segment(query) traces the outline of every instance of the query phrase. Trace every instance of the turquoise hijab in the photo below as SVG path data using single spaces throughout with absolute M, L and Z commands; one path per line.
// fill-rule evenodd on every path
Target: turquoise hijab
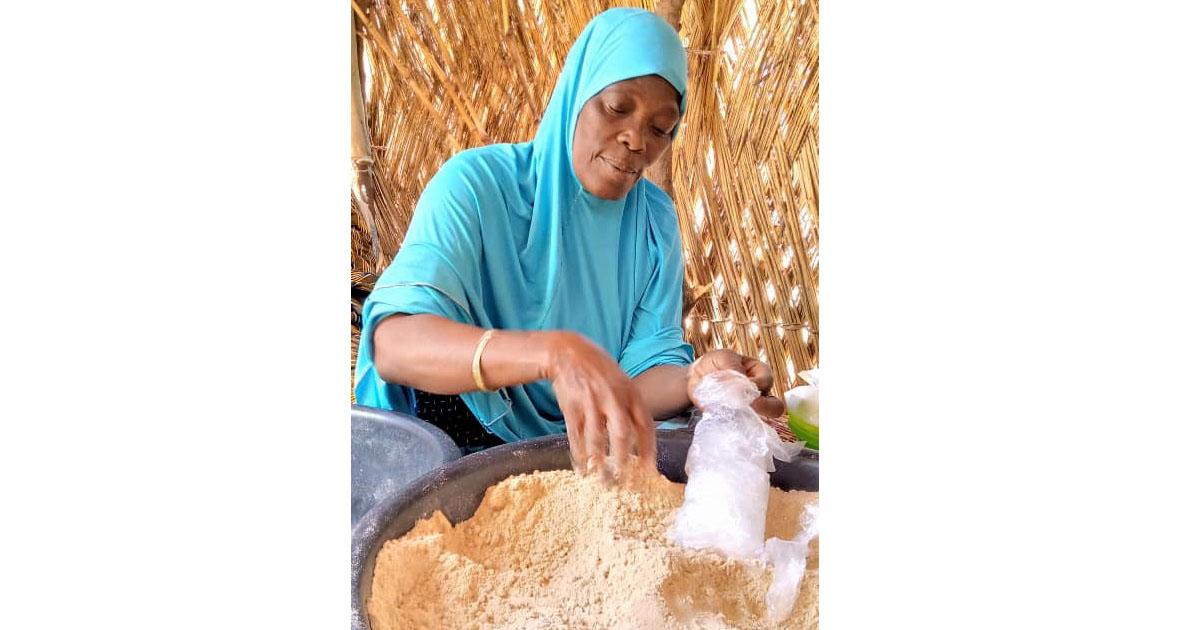
M 694 352 L 681 336 L 683 261 L 676 214 L 670 197 L 643 177 L 622 200 L 603 200 L 584 190 L 572 169 L 571 152 L 577 117 L 585 102 L 612 83 L 647 75 L 660 75 L 681 94 L 681 115 L 686 105 L 686 57 L 678 34 L 656 14 L 641 9 L 611 9 L 590 21 L 571 49 L 532 143 L 491 145 L 461 152 L 446 162 L 423 191 L 401 248 L 364 305 L 364 321 L 356 369 L 355 394 L 359 404 L 412 413 L 414 398 L 411 388 L 382 382 L 373 366 L 372 338 L 376 324 L 390 315 L 427 313 L 483 328 L 534 330 L 573 330 L 606 349 L 631 378 L 656 365 L 689 365 Z M 463 393 L 462 400 L 488 431 L 509 442 L 566 431 L 550 382 L 541 381 L 491 392 Z

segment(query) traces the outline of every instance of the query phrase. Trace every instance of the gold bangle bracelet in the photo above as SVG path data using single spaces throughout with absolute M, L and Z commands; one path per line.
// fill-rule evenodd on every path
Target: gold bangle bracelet
M 482 336 L 478 344 L 474 354 L 472 370 L 475 383 L 478 389 L 485 392 L 493 392 L 498 390 L 492 390 L 486 387 L 481 372 L 481 359 L 484 348 L 492 337 L 497 331 L 494 329 L 488 329 Z

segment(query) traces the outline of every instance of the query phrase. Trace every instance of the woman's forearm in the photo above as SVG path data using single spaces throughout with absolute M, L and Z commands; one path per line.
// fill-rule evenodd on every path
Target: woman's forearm
M 373 337 L 375 369 L 384 381 L 416 388 L 436 394 L 454 395 L 478 390 L 471 370 L 474 354 L 485 329 L 452 321 L 436 315 L 420 314 L 390 316 L 376 326 Z M 554 364 L 556 346 L 566 341 L 558 336 L 571 334 L 558 331 L 525 331 L 497 330 L 486 346 L 481 358 L 481 373 L 488 388 L 495 389 L 547 379 Z M 632 380 L 651 416 L 656 419 L 668 418 L 692 407 L 687 388 L 687 367 L 660 365 L 645 371 Z
M 633 379 L 634 386 L 637 388 L 653 419 L 659 420 L 679 414 L 692 406 L 687 390 L 688 368 L 674 365 L 660 365 L 646 370 Z
M 453 395 L 478 390 L 471 370 L 474 354 L 485 329 L 452 321 L 436 315 L 419 314 L 390 316 L 376 326 L 373 337 L 375 366 L 380 376 L 386 382 L 414 387 L 434 394 Z M 528 383 L 547 378 L 556 331 L 521 331 L 497 330 L 486 346 L 481 358 L 481 372 L 486 386 L 492 389 Z

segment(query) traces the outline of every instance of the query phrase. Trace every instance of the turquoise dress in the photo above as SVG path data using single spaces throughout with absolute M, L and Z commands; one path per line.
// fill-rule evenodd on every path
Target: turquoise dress
M 683 263 L 676 213 L 670 197 L 643 177 L 622 200 L 603 200 L 584 190 L 571 167 L 571 150 L 577 116 L 587 100 L 614 82 L 654 74 L 666 79 L 681 95 L 681 114 L 686 105 L 686 57 L 678 34 L 656 14 L 638 9 L 610 9 L 591 21 L 571 48 L 533 142 L 490 145 L 461 152 L 447 161 L 423 190 L 401 248 L 364 305 L 364 322 L 356 368 L 355 392 L 358 403 L 412 414 L 415 397 L 412 388 L 383 382 L 372 360 L 372 335 L 379 322 L 394 313 L 433 314 L 482 328 L 575 331 L 607 350 L 631 378 L 657 365 L 689 365 L 695 356 L 681 334 Z M 549 381 L 539 381 L 498 391 L 462 393 L 462 400 L 487 431 L 507 442 L 565 432 L 563 417 Z

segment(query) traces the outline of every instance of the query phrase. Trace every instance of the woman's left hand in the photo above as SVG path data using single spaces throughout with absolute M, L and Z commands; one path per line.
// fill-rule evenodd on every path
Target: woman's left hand
M 764 418 L 775 418 L 783 415 L 787 411 L 783 401 L 769 394 L 773 384 L 773 373 L 769 365 L 756 359 L 744 356 L 728 349 L 712 350 L 703 355 L 688 368 L 688 380 L 687 387 L 689 398 L 696 404 L 694 389 L 707 374 L 723 370 L 734 370 L 746 375 L 758 388 L 762 395 L 752 404 L 752 408 Z

